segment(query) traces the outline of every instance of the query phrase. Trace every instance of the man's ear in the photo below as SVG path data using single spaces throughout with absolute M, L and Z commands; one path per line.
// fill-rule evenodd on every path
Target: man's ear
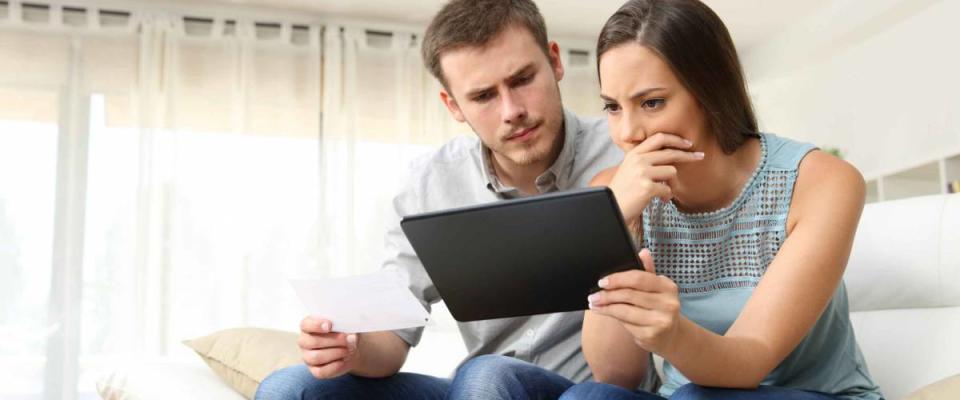
M 441 100 L 448 110 L 453 118 L 457 121 L 462 123 L 466 121 L 460 108 L 458 104 L 452 95 L 443 87 L 440 91 L 440 96 Z
M 549 49 L 549 60 L 555 76 L 557 82 L 561 81 L 564 75 L 564 69 L 561 58 L 559 45 L 554 40 L 548 43 Z

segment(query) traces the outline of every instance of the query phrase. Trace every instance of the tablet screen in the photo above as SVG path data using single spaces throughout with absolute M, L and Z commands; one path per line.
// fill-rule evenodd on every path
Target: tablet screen
M 452 315 L 459 321 L 469 321 L 581 310 L 587 309 L 587 296 L 597 290 L 597 281 L 606 275 L 640 266 L 632 241 L 611 191 L 607 188 L 590 188 L 409 216 L 400 221 L 403 230 Z

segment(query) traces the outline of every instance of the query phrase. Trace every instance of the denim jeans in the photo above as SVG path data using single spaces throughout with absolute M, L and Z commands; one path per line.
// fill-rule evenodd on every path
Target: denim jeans
M 401 373 L 385 378 L 365 378 L 347 375 L 327 380 L 321 380 L 313 377 L 305 365 L 297 365 L 276 371 L 268 376 L 259 386 L 254 398 L 258 400 L 345 399 L 444 399 L 450 386 L 450 380 L 412 373 Z
M 692 384 L 687 384 L 679 388 L 670 396 L 670 400 L 712 400 L 716 399 L 731 400 L 836 400 L 836 397 L 822 393 L 777 387 L 767 386 L 762 386 L 755 390 L 748 390 L 708 388 Z M 596 399 L 623 400 L 663 400 L 664 398 L 658 395 L 639 391 L 631 391 L 614 385 L 592 382 L 586 382 L 574 386 L 562 395 L 561 400 L 592 400 Z
M 488 399 L 492 400 L 503 399 L 529 400 L 538 399 L 556 399 L 569 388 L 575 384 L 570 380 L 543 368 L 514 358 L 496 355 L 484 355 L 473 358 L 459 368 L 451 386 L 449 395 L 449 399 Z
M 410 373 L 400 373 L 391 377 L 374 379 L 346 375 L 328 380 L 320 380 L 313 377 L 304 365 L 289 367 L 272 373 L 260 385 L 255 396 L 255 400 L 334 399 L 348 398 L 365 399 L 518 399 L 556 399 L 573 385 L 572 381 L 538 366 L 505 356 L 486 355 L 473 358 L 461 366 L 452 380 Z

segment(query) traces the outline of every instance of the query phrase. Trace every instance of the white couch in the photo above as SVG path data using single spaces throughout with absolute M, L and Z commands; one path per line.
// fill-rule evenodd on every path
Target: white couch
M 845 277 L 856 335 L 871 373 L 889 399 L 898 399 L 916 389 L 948 376 L 960 374 L 960 193 L 870 204 L 864 210 Z M 959 392 L 952 399 L 960 399 Z
M 851 304 L 851 317 L 857 337 L 873 377 L 877 380 L 888 399 L 899 399 L 917 389 L 946 377 L 960 373 L 960 194 L 917 198 L 868 205 L 864 212 L 845 277 Z M 140 399 L 195 398 L 243 400 L 242 396 L 229 390 L 197 359 L 186 360 L 160 360 L 140 364 L 134 368 L 116 370 L 101 379 L 98 386 L 127 386 L 121 398 Z M 413 350 L 404 370 L 444 376 L 450 373 L 465 352 L 450 316 L 442 313 L 428 330 L 421 345 Z M 960 399 L 959 391 L 942 399 Z

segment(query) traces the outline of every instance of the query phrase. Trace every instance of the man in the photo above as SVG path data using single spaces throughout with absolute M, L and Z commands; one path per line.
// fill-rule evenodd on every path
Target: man
M 455 120 L 468 123 L 479 138 L 458 138 L 446 144 L 426 162 L 414 168 L 411 178 L 393 202 L 398 217 L 387 233 L 388 256 L 384 267 L 395 269 L 408 279 L 409 287 L 427 308 L 441 299 L 400 228 L 399 216 L 585 187 L 594 174 L 621 161 L 622 155 L 609 140 L 605 122 L 582 120 L 562 108 L 558 83 L 564 72 L 557 43 L 548 41 L 543 19 L 532 0 L 452 0 L 435 16 L 424 36 L 422 54 L 426 66 L 442 84 L 441 99 Z M 458 324 L 468 350 L 467 360 L 459 367 L 453 380 L 399 372 L 410 348 L 418 343 L 423 329 L 353 334 L 338 333 L 329 321 L 304 318 L 299 342 L 306 365 L 287 368 L 271 375 L 260 386 L 257 399 L 302 398 L 556 398 L 569 387 L 591 377 L 579 345 L 583 312 L 574 312 Z

